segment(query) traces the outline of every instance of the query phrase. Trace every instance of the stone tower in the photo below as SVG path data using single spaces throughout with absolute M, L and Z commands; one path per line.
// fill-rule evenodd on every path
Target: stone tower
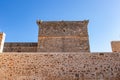
M 4 44 L 5 38 L 5 34 L 1 32 L 0 33 L 0 53 L 4 52 L 3 51 Z
M 44 22 L 40 21 L 37 21 L 38 27 L 39 25 L 38 41 L 38 46 L 37 51 L 40 52 L 90 52 L 89 45 L 89 41 L 88 34 L 87 30 L 88 20 L 84 20 L 86 21 L 42 21 Z

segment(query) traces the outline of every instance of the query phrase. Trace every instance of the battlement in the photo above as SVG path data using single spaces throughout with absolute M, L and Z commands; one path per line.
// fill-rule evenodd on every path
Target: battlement
M 4 47 L 4 51 L 0 56 L 0 80 L 120 80 L 120 41 L 114 41 L 111 43 L 113 52 L 111 53 L 91 53 L 90 55 L 89 42 L 89 38 L 87 30 L 88 21 L 41 21 L 37 21 L 39 28 L 38 38 L 38 42 L 34 43 L 35 42 L 12 42 L 14 43 L 9 42 L 5 42 L 5 45 L 4 43 L 5 35 L 4 33 L 0 33 L 0 49 L 2 53 L 3 45 Z
M 38 52 L 90 52 L 89 45 L 89 40 L 88 36 L 87 27 L 89 21 L 87 20 L 83 21 L 42 21 L 44 22 L 40 21 L 37 21 L 37 23 L 39 27 L 38 42 Z
M 3 51 L 4 44 L 5 38 L 5 33 L 1 32 L 0 32 L 0 53 L 4 52 Z
M 29 42 L 6 42 L 4 46 L 4 52 L 37 52 L 37 43 L 33 42 L 35 43 L 31 42 L 27 43 Z
M 39 35 L 38 33 L 39 37 L 50 37 L 48 36 L 52 37 L 56 37 L 60 36 L 58 37 L 69 36 L 75 36 L 88 37 L 87 26 L 89 21 L 87 20 L 83 21 L 42 21 L 44 22 L 40 21 L 37 21 L 37 23 L 39 27 Z
M 111 43 L 113 53 L 114 52 L 120 52 L 120 41 L 113 41 Z

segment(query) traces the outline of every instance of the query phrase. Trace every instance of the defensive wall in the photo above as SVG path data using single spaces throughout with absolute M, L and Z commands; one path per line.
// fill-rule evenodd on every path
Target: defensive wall
M 38 38 L 38 42 L 35 43 L 35 42 L 5 42 L 4 49 L 3 47 L 3 52 L 90 52 L 89 41 L 89 39 L 87 27 L 89 21 L 87 20 L 83 20 L 85 21 L 42 21 L 44 22 L 40 21 L 37 21 L 37 23 L 39 27 Z
M 120 80 L 120 53 L 96 53 L 74 52 L 71 53 L 69 52 L 64 53 L 60 52 L 47 52 L 29 53 L 21 53 L 23 54 L 15 53 L 10 52 L 12 53 L 7 52 L 9 53 L 4 53 L 0 54 L 0 80 Z
M 87 31 L 87 27 L 88 21 L 84 20 L 86 21 L 69 21 L 45 22 L 37 21 L 37 23 L 39 27 L 38 42 L 36 43 L 30 42 L 32 43 L 16 42 L 18 43 L 5 42 L 5 45 L 4 42 L 5 36 L 4 34 L 0 35 L 0 42 L 2 42 L 1 47 L 0 46 L 1 52 L 3 47 L 3 53 L 0 54 L 0 80 L 120 80 L 120 42 L 113 41 L 112 44 L 111 42 L 113 52 L 105 53 L 106 52 L 96 53 L 90 53 L 89 40 L 88 32 Z
M 30 43 L 26 42 L 5 42 L 3 52 L 37 52 L 37 41 L 36 43 L 34 42 L 28 42 Z

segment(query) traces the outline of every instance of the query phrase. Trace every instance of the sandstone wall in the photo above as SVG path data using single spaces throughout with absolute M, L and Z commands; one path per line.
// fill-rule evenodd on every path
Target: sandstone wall
M 111 43 L 113 53 L 114 52 L 120 52 L 120 41 L 113 41 Z
M 0 53 L 4 52 L 3 51 L 4 44 L 5 38 L 5 33 L 0 32 Z
M 89 46 L 89 42 L 87 29 L 88 21 L 47 21 L 43 22 L 39 21 L 37 23 L 39 27 L 38 42 L 38 52 L 90 52 Z
M 4 50 L 2 51 L 7 52 L 36 52 L 37 50 L 37 43 L 33 43 L 33 42 L 30 43 L 26 42 L 28 43 L 24 42 L 20 42 L 22 43 L 16 42 L 11 43 L 13 42 L 6 42 L 4 45 Z
M 0 54 L 0 80 L 120 80 L 120 53 L 110 54 L 112 53 L 95 53 L 91 54 L 89 53 L 85 53 L 81 52 L 81 54 L 79 53 L 40 53 L 21 53 L 23 54 L 16 53 L 12 53 L 12 55 L 9 51 L 9 53 L 6 53 Z

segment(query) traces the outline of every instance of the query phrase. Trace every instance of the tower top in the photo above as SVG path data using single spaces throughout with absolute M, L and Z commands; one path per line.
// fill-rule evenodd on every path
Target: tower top
M 89 20 L 77 21 L 63 21 L 65 20 L 59 21 L 47 21 L 37 20 L 36 22 L 38 26 L 39 26 L 44 23 L 73 23 L 80 22 L 78 23 L 88 24 L 89 22 Z
M 38 42 L 38 51 L 43 52 L 87 52 L 91 51 L 89 49 L 89 41 L 87 27 L 89 21 L 88 20 L 80 21 L 43 21 L 39 20 L 41 21 L 37 21 L 37 23 L 39 27 Z

